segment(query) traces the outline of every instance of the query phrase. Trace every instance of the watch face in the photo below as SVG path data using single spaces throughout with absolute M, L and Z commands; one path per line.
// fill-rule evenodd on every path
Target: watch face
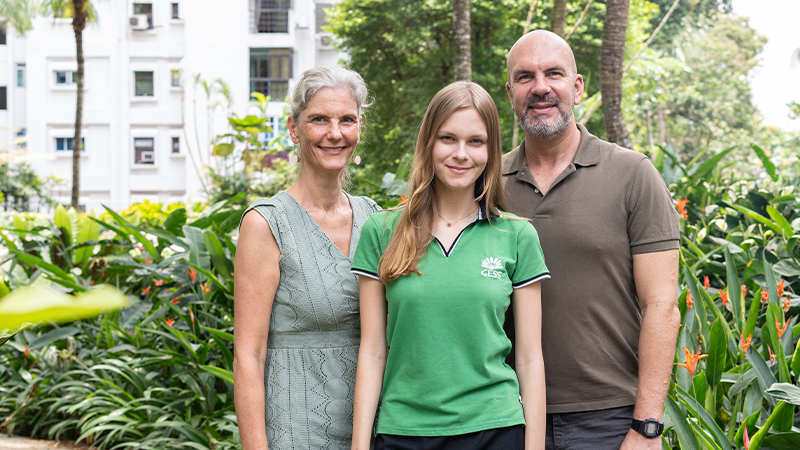
M 655 436 L 657 433 L 658 427 L 657 423 L 650 422 L 646 422 L 645 425 L 644 430 L 644 434 L 651 436 Z

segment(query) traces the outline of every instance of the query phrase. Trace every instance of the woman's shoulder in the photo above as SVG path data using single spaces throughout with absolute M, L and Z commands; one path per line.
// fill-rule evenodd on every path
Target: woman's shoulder
M 376 212 L 381 211 L 381 208 L 375 201 L 368 197 L 364 196 L 355 196 L 347 194 L 350 200 L 351 204 L 353 208 L 358 208 L 366 211 L 370 215 Z
M 284 191 L 280 191 L 271 197 L 263 197 L 259 198 L 254 201 L 247 207 L 247 211 L 252 209 L 261 207 L 270 208 L 276 208 L 283 209 L 285 206 L 287 193 Z

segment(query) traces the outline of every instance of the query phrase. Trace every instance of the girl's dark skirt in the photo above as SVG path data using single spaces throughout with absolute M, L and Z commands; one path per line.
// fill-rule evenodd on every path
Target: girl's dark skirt
M 515 426 L 492 429 L 458 435 L 433 437 L 404 436 L 384 434 L 377 434 L 374 450 L 524 450 L 524 425 Z

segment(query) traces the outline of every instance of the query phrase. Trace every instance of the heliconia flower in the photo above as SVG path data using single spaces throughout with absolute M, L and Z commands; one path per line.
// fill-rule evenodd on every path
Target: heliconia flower
M 695 372 L 697 367 L 699 360 L 707 357 L 708 355 L 704 354 L 700 354 L 700 349 L 698 349 L 696 354 L 694 354 L 684 346 L 682 347 L 685 352 L 686 363 L 677 363 L 677 365 L 681 366 L 687 369 L 690 373 L 690 377 L 693 378 Z
M 784 292 L 784 286 L 785 280 L 781 280 L 777 285 L 777 294 L 779 298 L 783 296 Z
M 725 308 L 729 300 L 727 291 L 719 291 L 722 304 L 722 307 Z
M 194 325 L 195 319 L 193 312 L 190 307 L 189 309 L 189 313 L 192 325 Z
M 155 280 L 154 282 L 156 286 L 162 286 L 164 283 L 164 281 L 162 280 Z
M 171 300 L 172 304 L 176 305 L 179 304 L 179 297 L 176 297 Z
M 210 291 L 210 287 L 208 284 L 208 282 L 204 282 L 206 283 L 201 284 L 201 288 L 204 292 L 209 293 Z
M 174 319 L 170 318 L 168 319 L 166 319 L 165 322 L 168 326 L 172 327 L 175 321 Z
M 690 291 L 688 291 L 686 297 L 686 301 L 687 309 L 688 309 L 692 308 L 694 304 L 692 296 Z
M 770 347 L 768 347 L 770 363 L 773 363 L 776 357 L 776 356 Z
M 775 319 L 776 325 L 776 329 L 778 334 L 779 340 L 785 332 L 789 324 L 789 322 L 791 318 L 791 317 L 787 318 L 785 323 L 783 327 L 781 328 L 779 319 L 777 318 Z
M 750 348 L 752 339 L 752 334 L 748 335 L 747 339 L 744 338 L 744 335 L 742 331 L 740 343 L 743 353 L 746 353 L 749 348 Z
M 24 350 L 24 355 L 27 356 L 29 355 L 29 348 L 27 345 Z
M 785 313 L 790 309 L 791 305 L 791 303 L 789 297 L 785 297 L 784 300 L 784 304 L 783 309 Z
M 151 260 L 150 257 L 146 257 L 145 261 L 147 265 L 148 264 L 151 264 Z
M 405 195 L 401 195 L 399 204 L 402 205 L 406 204 L 407 202 L 407 196 Z
M 708 291 L 710 287 L 710 283 L 709 278 L 710 277 L 706 276 L 705 275 L 703 285 L 706 291 Z
M 142 289 L 142 293 L 145 295 L 149 295 L 151 288 L 151 286 L 147 286 L 146 288 Z
M 750 442 L 746 424 L 745 426 L 744 424 L 744 431 L 743 442 L 745 450 L 749 450 L 750 448 Z
M 762 291 L 761 294 L 761 303 L 764 304 L 768 303 L 769 301 L 769 295 L 767 291 Z
M 677 199 L 676 204 L 677 210 L 679 214 L 684 220 L 688 219 L 688 212 L 686 208 L 686 204 L 688 204 L 690 200 L 686 199 Z
M 748 289 L 744 283 L 741 287 L 742 299 L 744 299 L 745 298 L 748 291 Z
M 90 283 L 90 287 L 91 286 L 95 285 L 95 280 L 90 280 L 89 285 Z
M 194 282 L 196 278 L 197 272 L 193 267 L 191 268 L 190 268 L 189 272 L 188 272 L 190 276 L 192 281 Z

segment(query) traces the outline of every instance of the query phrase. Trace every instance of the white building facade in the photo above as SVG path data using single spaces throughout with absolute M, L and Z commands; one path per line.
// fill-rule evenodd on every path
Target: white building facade
M 102 211 L 102 204 L 118 210 L 146 199 L 165 203 L 203 199 L 199 172 L 212 163 L 210 136 L 224 131 L 228 112 L 247 115 L 250 91 L 258 91 L 282 101 L 303 71 L 318 65 L 334 65 L 344 56 L 331 48 L 329 34 L 322 31 L 326 8 L 331 8 L 331 0 L 179 0 L 94 1 L 98 21 L 88 25 L 83 35 L 85 68 L 80 195 L 79 203 L 86 210 Z M 75 74 L 77 67 L 74 35 L 70 18 L 39 17 L 33 21 L 33 29 L 21 37 L 9 28 L 0 41 L 0 125 L 27 135 L 27 157 L 41 178 L 53 175 L 68 182 L 52 194 L 59 201 L 68 205 L 71 191 L 72 153 L 76 99 Z M 219 79 L 228 84 L 233 102 L 229 105 L 220 95 L 207 97 L 204 88 L 194 82 L 198 76 L 210 84 Z M 273 101 L 267 109 L 277 127 L 285 103 Z

